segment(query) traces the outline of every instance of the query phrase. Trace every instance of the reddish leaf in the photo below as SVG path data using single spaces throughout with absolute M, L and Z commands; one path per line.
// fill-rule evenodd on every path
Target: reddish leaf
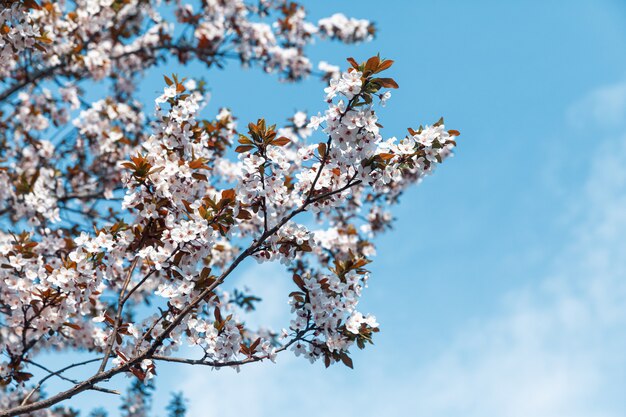
M 64 323 L 64 325 L 71 328 L 75 330 L 79 330 L 82 328 L 76 324 L 67 322 Z
M 130 368 L 129 371 L 141 381 L 143 382 L 147 374 L 140 369 L 135 367 L 132 368 Z
M 398 84 L 391 78 L 378 78 L 377 80 L 380 85 L 385 88 L 391 88 L 395 89 L 399 88 Z
M 290 143 L 291 141 L 291 140 L 285 137 L 282 137 L 275 139 L 272 141 L 272 145 L 279 146 L 284 146 Z
M 13 375 L 14 379 L 19 382 L 23 382 L 27 381 L 33 377 L 33 374 L 27 372 L 23 372 L 19 371 L 21 372 L 15 372 Z
M 187 201 L 183 199 L 184 200 L 181 200 L 186 209 L 188 213 L 193 213 L 193 210 L 190 203 Z
M 248 145 L 240 145 L 242 146 L 238 146 L 235 150 L 235 152 L 240 153 L 246 152 L 254 148 L 254 146 Z
M 41 10 L 41 6 L 34 0 L 24 0 L 23 3 L 26 7 L 32 9 Z
M 222 194 L 222 199 L 233 200 L 235 199 L 236 194 L 234 189 L 226 189 L 228 190 L 223 190 L 221 194 Z
M 320 155 L 321 158 L 324 159 L 326 154 L 326 151 L 327 147 L 325 143 L 322 143 L 318 144 L 318 151 Z
M 188 163 L 188 166 L 192 169 L 205 168 L 209 168 L 205 165 L 205 161 L 201 158 L 199 159 L 197 159 Z
M 245 210 L 241 209 L 240 209 L 236 217 L 237 218 L 243 220 L 247 220 L 252 218 L 252 217 L 251 213 Z
M 373 72 L 377 69 L 380 62 L 380 58 L 378 56 L 374 56 L 370 58 L 366 62 L 365 66 L 365 70 Z
M 354 369 L 352 360 L 346 353 L 342 353 L 340 358 L 344 365 L 352 369 Z
M 382 159 L 382 160 L 387 161 L 393 158 L 395 155 L 391 153 L 383 153 L 376 155 Z
M 394 61 L 392 60 L 385 60 L 380 63 L 376 72 L 381 72 L 389 68 L 393 65 Z
M 219 307 L 216 307 L 214 310 L 214 315 L 215 319 L 217 322 L 221 322 L 223 321 Z
M 306 291 L 305 285 L 303 279 L 298 274 L 294 274 L 293 276 L 293 280 L 299 288 L 303 290 L 304 291 Z
M 249 138 L 244 135 L 240 135 L 238 141 L 239 143 L 244 145 L 253 144 L 253 143 Z

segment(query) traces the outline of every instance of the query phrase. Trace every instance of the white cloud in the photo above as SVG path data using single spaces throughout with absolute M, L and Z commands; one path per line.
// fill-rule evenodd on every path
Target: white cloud
M 594 124 L 600 127 L 604 127 L 613 128 L 619 126 L 623 126 L 626 121 L 626 81 L 596 89 L 573 105 L 569 110 L 567 115 L 568 119 L 572 126 L 578 128 Z
M 605 142 L 590 158 L 592 162 L 588 179 L 574 202 L 578 215 L 572 220 L 570 242 L 559 252 L 548 274 L 539 284 L 512 292 L 503 300 L 500 316 L 472 323 L 459 336 L 455 344 L 436 361 L 418 372 L 420 376 L 414 380 L 411 406 L 425 416 L 505 417 L 622 416 L 626 413 L 623 390 L 626 386 L 626 237 L 626 137 Z M 626 108 L 626 83 L 612 88 L 605 88 L 593 94 L 591 113 L 599 124 L 609 120 L 616 124 Z M 608 115 L 599 114 L 607 109 Z

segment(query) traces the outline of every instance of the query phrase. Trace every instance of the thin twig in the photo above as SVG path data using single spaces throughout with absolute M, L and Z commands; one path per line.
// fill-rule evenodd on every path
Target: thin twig
M 37 363 L 30 360 L 23 360 L 26 362 L 47 372 L 48 372 L 48 375 L 41 379 L 37 384 L 27 395 L 22 401 L 20 405 L 25 405 L 32 396 L 42 385 L 47 380 L 55 376 L 61 379 L 75 384 L 79 384 L 79 381 L 63 376 L 62 373 L 72 368 L 99 361 L 102 358 L 96 358 L 67 366 L 57 371 L 53 371 Z M 119 391 L 104 388 L 97 386 L 92 386 L 93 390 L 111 394 L 120 395 Z
M 130 281 L 135 268 L 140 257 L 136 256 L 131 265 L 129 269 L 119 297 L 117 311 L 114 324 L 113 330 L 106 348 L 104 357 L 98 371 L 99 374 L 106 368 L 107 362 L 110 355 L 115 344 L 121 322 L 121 319 L 124 305 L 127 298 L 124 298 L 125 293 Z
M 221 362 L 213 361 L 208 361 L 204 359 L 193 359 L 173 357 L 158 355 L 153 355 L 152 359 L 159 361 L 168 362 L 180 363 L 192 365 L 199 365 L 208 366 L 216 368 L 231 366 L 238 366 L 270 359 L 270 355 L 254 356 L 241 360 Z M 300 332 L 295 337 L 275 351 L 274 354 L 280 353 L 286 350 L 296 342 L 303 339 L 303 336 L 312 328 L 308 327 Z

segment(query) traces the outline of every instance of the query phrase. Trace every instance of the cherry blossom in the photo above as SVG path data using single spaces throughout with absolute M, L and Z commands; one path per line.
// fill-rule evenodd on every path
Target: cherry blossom
M 199 77 L 164 74 L 162 90 L 146 110 L 137 98 L 137 79 L 163 61 L 200 62 L 208 68 L 222 68 L 231 61 L 278 75 L 279 80 L 295 82 L 314 73 L 307 51 L 314 42 L 326 39 L 349 43 L 372 40 L 376 32 L 371 21 L 335 14 L 313 23 L 302 5 L 294 2 L 226 0 L 189 4 L 184 2 L 79 0 L 74 2 L 1 1 L 0 22 L 0 134 L 0 214 L 4 219 L 0 234 L 0 392 L 0 417 L 24 414 L 39 416 L 64 415 L 63 400 L 88 390 L 115 393 L 106 383 L 113 375 L 126 374 L 137 387 L 148 387 L 163 362 L 236 369 L 258 361 L 274 361 L 287 350 L 312 362 L 352 366 L 351 352 L 370 343 L 381 327 L 373 315 L 359 311 L 359 302 L 372 278 L 367 266 L 377 252 L 373 240 L 394 222 L 390 210 L 408 186 L 419 183 L 452 153 L 459 131 L 445 129 L 443 121 L 410 129 L 403 138 L 385 137 L 377 112 L 399 85 L 386 75 L 394 61 L 375 56 L 361 63 L 351 58 L 347 69 L 322 61 L 318 66 L 325 89 L 313 114 L 298 110 L 279 126 L 262 119 L 241 124 L 231 109 L 222 108 L 207 116 L 207 84 Z M 280 263 L 293 281 L 291 291 L 283 296 L 292 313 L 281 332 L 245 324 L 260 299 L 246 289 L 233 286 L 231 275 L 246 260 Z M 51 350 L 92 352 L 94 359 L 69 365 L 63 370 L 49 370 L 37 360 Z M 44 397 L 42 384 L 52 376 L 71 382 L 69 390 Z M 65 371 L 90 364 L 98 369 L 82 382 L 64 376 Z M 128 413 L 144 409 L 140 398 L 128 397 Z M 48 372 L 39 383 L 34 371 Z

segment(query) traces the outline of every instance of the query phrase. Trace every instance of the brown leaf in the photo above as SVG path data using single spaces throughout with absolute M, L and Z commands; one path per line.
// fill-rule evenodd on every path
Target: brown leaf
M 33 374 L 27 372 L 23 372 L 19 371 L 20 372 L 16 372 L 13 374 L 13 378 L 18 382 L 23 382 L 27 381 L 33 377 Z
M 276 139 L 274 139 L 271 143 L 272 145 L 279 146 L 284 146 L 290 143 L 291 141 L 291 140 L 285 137 L 280 137 Z
M 365 70 L 368 71 L 368 70 L 372 72 L 373 73 L 378 67 L 380 63 L 380 59 L 378 56 L 374 56 L 370 58 L 366 62 L 365 66 Z
M 354 369 L 353 366 L 353 362 L 351 358 L 345 353 L 342 353 L 340 357 L 341 361 L 345 364 L 344 365 L 352 369 Z
M 392 60 L 385 60 L 380 63 L 376 72 L 381 72 L 389 68 L 393 65 L 394 61 Z
M 395 89 L 399 88 L 398 84 L 391 78 L 379 78 L 377 79 L 376 79 L 381 86 L 385 88 L 391 88 Z
M 389 153 L 383 153 L 376 155 L 382 159 L 382 160 L 387 161 L 391 159 L 395 156 L 395 154 Z
M 236 218 L 243 220 L 247 220 L 252 218 L 252 217 L 251 213 L 245 210 L 241 209 L 240 209 Z
M 203 174 L 198 173 L 196 172 L 197 173 L 192 173 L 192 177 L 196 179 L 201 180 L 207 182 L 208 180 L 207 176 Z
M 242 146 L 238 146 L 235 150 L 235 152 L 240 153 L 246 152 L 254 148 L 254 146 L 248 145 L 240 145 Z
M 23 3 L 26 7 L 32 9 L 41 10 L 41 6 L 34 0 L 24 0 Z
M 254 123 L 250 122 L 248 126 L 248 128 L 251 134 L 253 133 L 258 135 L 259 133 L 259 128 Z
M 191 206 L 190 202 L 187 201 L 183 199 L 184 200 L 181 200 L 186 209 L 188 213 L 193 213 L 193 210 Z
M 249 138 L 244 135 L 241 135 L 240 133 L 239 137 L 238 142 L 243 145 L 246 145 L 253 144 L 253 143 Z
M 51 44 L 52 42 L 52 40 L 45 35 L 45 36 L 36 37 L 36 41 L 37 40 L 43 43 L 47 44 Z
M 324 159 L 326 154 L 327 147 L 325 143 L 319 143 L 318 146 L 318 151 L 320 155 L 321 158 Z
M 209 267 L 204 267 L 201 272 L 200 277 L 201 280 L 205 280 L 209 277 L 211 270 L 211 268 Z
M 234 189 L 226 189 L 228 190 L 223 190 L 221 194 L 222 194 L 222 199 L 233 200 L 234 202 L 236 194 Z
M 306 291 L 305 285 L 303 279 L 298 274 L 294 274 L 293 276 L 293 280 L 299 288 L 303 290 L 304 291 Z
M 140 369 L 135 367 L 132 368 L 130 368 L 129 371 L 141 381 L 143 382 L 147 374 Z
M 188 163 L 188 166 L 192 169 L 196 169 L 204 167 L 205 168 L 209 168 L 207 167 L 206 167 L 204 159 L 200 158 L 201 159 L 197 159 Z
M 257 348 L 260 343 L 261 339 L 259 338 L 257 338 L 254 343 L 251 344 L 250 348 L 250 352 L 253 353 L 256 348 Z
M 221 322 L 223 321 L 220 309 L 218 308 L 220 307 L 215 307 L 214 311 L 214 315 L 215 319 L 217 322 Z

